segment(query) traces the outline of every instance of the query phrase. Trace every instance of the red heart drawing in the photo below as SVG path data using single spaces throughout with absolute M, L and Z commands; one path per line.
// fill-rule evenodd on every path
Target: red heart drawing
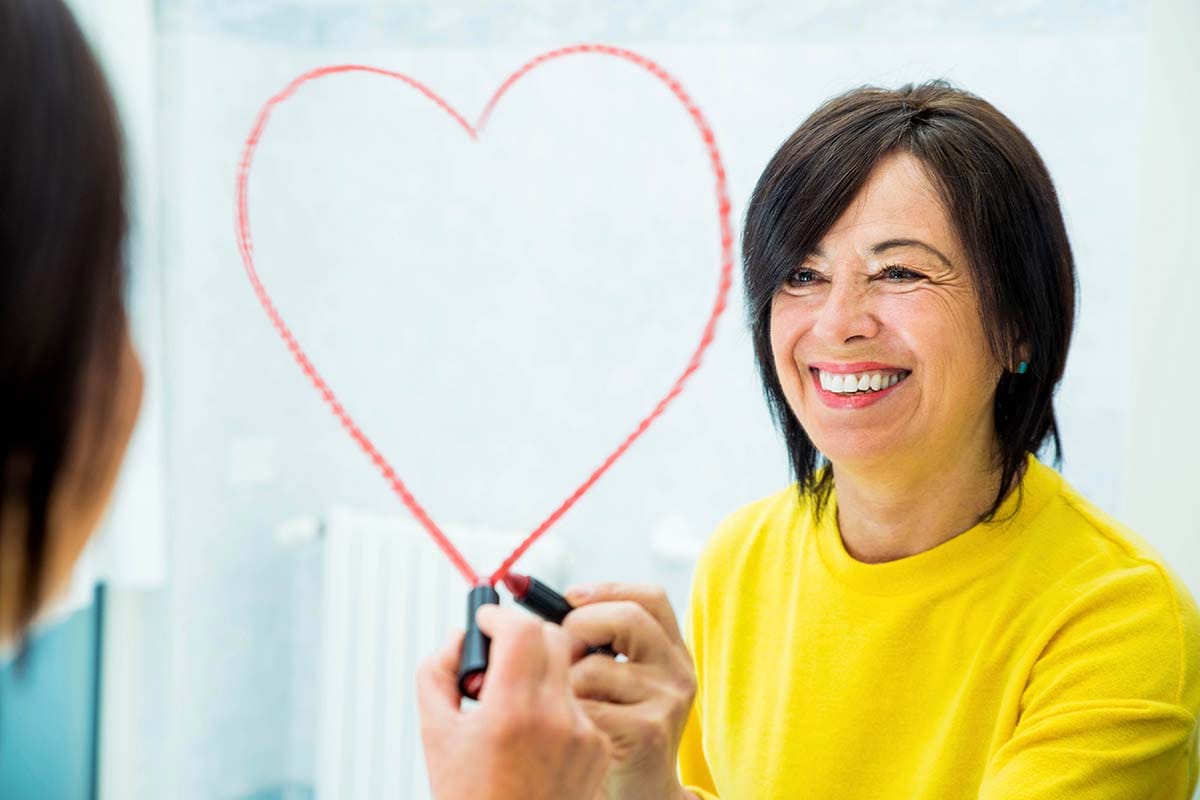
M 510 87 L 535 68 L 554 59 L 570 55 L 592 53 L 621 58 L 643 68 L 664 83 L 692 118 L 707 150 L 714 177 L 722 255 L 716 299 L 695 351 L 667 393 L 590 475 L 552 513 L 531 532 L 486 581 L 492 585 L 502 580 L 523 553 L 575 504 L 667 407 L 700 365 L 701 359 L 714 337 L 717 320 L 725 308 L 732 275 L 732 232 L 725 172 L 715 138 L 703 114 L 675 78 L 651 60 L 632 51 L 607 45 L 580 44 L 549 51 L 533 58 L 510 75 L 493 94 L 474 126 L 430 88 L 402 73 L 364 65 L 337 65 L 322 67 L 301 74 L 263 105 L 243 149 L 236 180 L 236 229 L 239 248 L 247 276 L 264 311 L 300 367 L 345 429 L 372 461 L 398 496 L 472 586 L 481 582 L 471 566 L 406 487 L 393 468 L 345 410 L 330 387 L 319 374 L 274 305 L 255 269 L 248 209 L 248 182 L 254 155 L 273 109 L 290 98 L 303 84 L 337 73 L 364 72 L 396 79 L 417 90 L 449 114 L 473 141 L 478 139 L 496 105 Z

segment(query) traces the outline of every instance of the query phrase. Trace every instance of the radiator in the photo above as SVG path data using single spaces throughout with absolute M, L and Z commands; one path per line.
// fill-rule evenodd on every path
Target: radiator
M 327 515 L 323 527 L 322 623 L 316 746 L 316 797 L 320 800 L 376 800 L 380 798 L 409 798 L 422 800 L 430 796 L 420 743 L 414 673 L 420 661 L 441 648 L 452 630 L 464 627 L 467 585 L 419 526 L 406 517 L 373 515 L 339 508 Z M 479 528 L 447 527 L 446 532 L 479 572 L 488 573 L 517 545 L 523 534 Z M 561 547 L 553 539 L 538 541 L 517 566 L 559 586 L 565 573 Z

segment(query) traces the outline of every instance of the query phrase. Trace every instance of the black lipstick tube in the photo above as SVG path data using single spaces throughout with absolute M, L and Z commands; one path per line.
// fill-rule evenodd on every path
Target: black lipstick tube
M 560 626 L 568 613 L 575 608 L 561 595 L 534 577 L 528 576 L 529 586 L 523 597 L 514 595 L 514 600 L 520 605 L 526 608 L 545 620 Z
M 513 591 L 514 601 L 551 623 L 561 625 L 564 619 L 574 608 L 562 595 L 532 576 L 521 576 L 521 580 L 512 582 L 505 580 L 510 591 L 520 588 L 519 584 L 527 581 L 528 585 L 523 592 Z M 587 654 L 602 654 L 615 657 L 617 653 L 608 645 L 587 647 Z
M 460 656 L 458 674 L 458 686 L 461 694 L 472 699 L 477 699 L 487 669 L 490 646 L 490 640 L 478 627 L 476 620 L 476 611 L 484 604 L 499 604 L 499 595 L 492 586 L 484 584 L 474 587 L 468 594 L 466 631 Z

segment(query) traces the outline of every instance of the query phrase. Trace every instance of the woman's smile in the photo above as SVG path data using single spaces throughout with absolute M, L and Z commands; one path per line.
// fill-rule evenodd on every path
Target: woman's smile
M 892 369 L 868 370 L 852 373 L 834 372 L 812 367 L 809 371 L 816 394 L 827 407 L 838 409 L 858 409 L 875 404 L 896 393 L 906 381 L 912 371 Z

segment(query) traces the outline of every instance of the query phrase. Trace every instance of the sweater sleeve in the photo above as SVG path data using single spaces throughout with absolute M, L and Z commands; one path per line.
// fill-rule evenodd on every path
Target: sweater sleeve
M 707 557 L 707 549 L 697 565 L 693 576 L 689 606 L 685 620 L 684 635 L 693 659 L 697 685 L 696 696 L 683 732 L 679 748 L 677 764 L 680 781 L 684 788 L 701 800 L 719 800 L 703 748 L 700 712 L 703 694 L 703 649 L 704 589 Z
M 1187 590 L 1153 564 L 1141 563 L 1088 588 L 1055 617 L 1028 677 L 1013 735 L 994 753 L 987 766 L 979 795 L 980 800 L 1114 800 L 1189 800 L 1197 784 L 1197 717 L 1200 693 L 1200 614 Z
M 719 800 L 703 753 L 697 705 L 693 704 L 683 735 L 680 746 L 678 760 L 680 780 L 685 789 L 693 793 L 701 800 Z

